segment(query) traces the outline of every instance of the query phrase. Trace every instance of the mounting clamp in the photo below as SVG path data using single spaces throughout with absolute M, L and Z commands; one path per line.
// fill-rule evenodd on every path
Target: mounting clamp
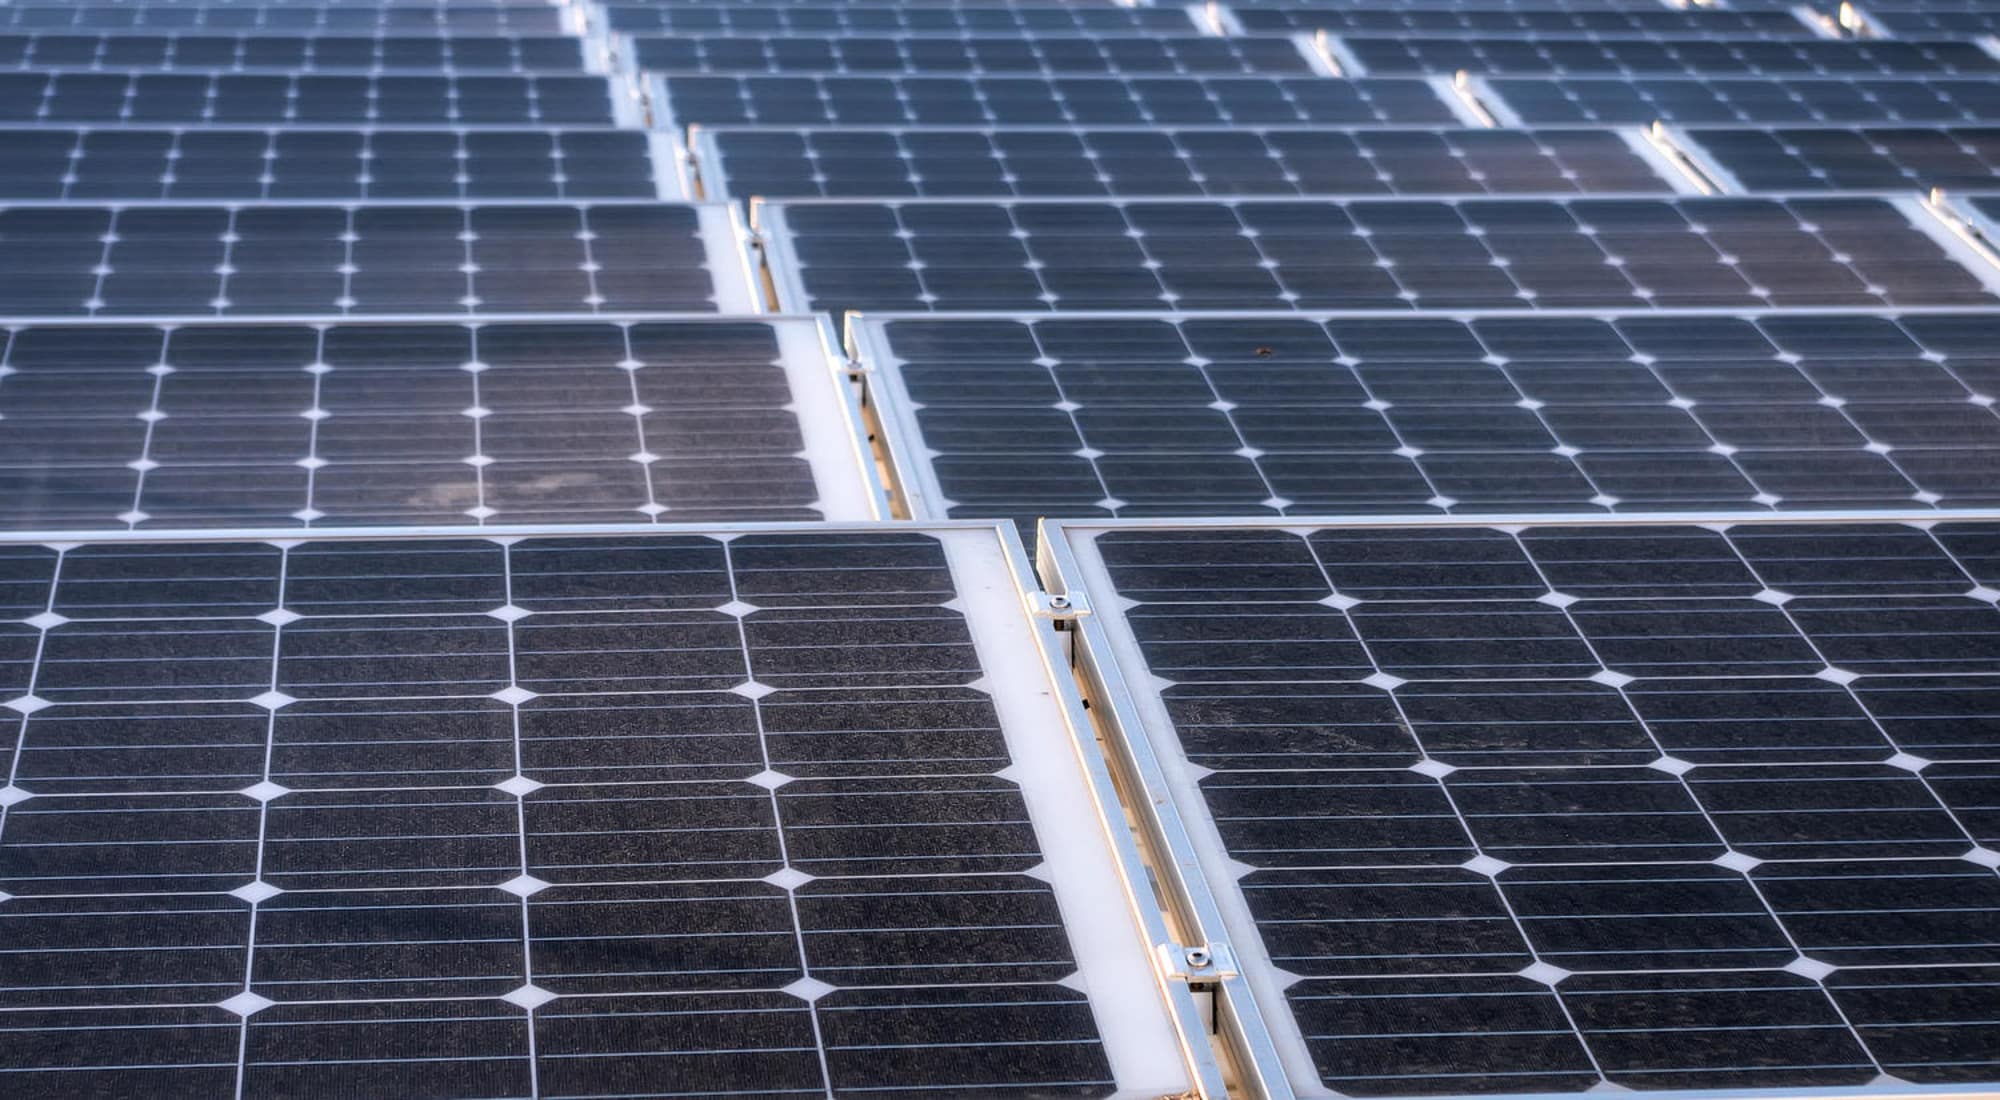
M 1036 591 L 1027 594 L 1026 599 L 1031 617 L 1058 621 L 1072 621 L 1091 614 L 1087 599 L 1079 592 L 1053 594 Z
M 1193 986 L 1210 985 L 1239 975 L 1232 951 L 1226 944 L 1211 943 L 1193 946 L 1164 943 L 1155 946 L 1155 961 L 1164 977 L 1170 980 L 1185 982 Z

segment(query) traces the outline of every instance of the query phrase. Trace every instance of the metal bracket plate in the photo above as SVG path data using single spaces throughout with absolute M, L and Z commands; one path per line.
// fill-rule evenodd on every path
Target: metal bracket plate
M 1037 590 L 1027 593 L 1025 597 L 1029 614 L 1034 618 L 1061 621 L 1072 621 L 1091 614 L 1089 602 L 1079 593 L 1067 593 L 1051 594 Z
M 1164 943 L 1155 945 L 1155 958 L 1163 976 L 1169 980 L 1198 985 L 1218 982 L 1238 976 L 1239 972 L 1233 953 L 1227 944 L 1214 943 L 1192 946 Z

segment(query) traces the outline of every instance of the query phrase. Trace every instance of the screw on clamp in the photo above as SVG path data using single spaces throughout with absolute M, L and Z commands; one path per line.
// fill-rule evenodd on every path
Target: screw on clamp
M 1036 592 L 1028 594 L 1029 611 L 1037 617 L 1062 621 L 1075 619 L 1089 614 L 1090 610 L 1088 603 L 1081 595 L 1065 594 L 1048 594 Z
M 1232 951 L 1225 944 L 1209 943 L 1186 947 L 1175 944 L 1158 944 L 1155 949 L 1156 959 L 1164 975 L 1170 979 L 1185 982 L 1195 987 L 1208 986 L 1238 975 Z

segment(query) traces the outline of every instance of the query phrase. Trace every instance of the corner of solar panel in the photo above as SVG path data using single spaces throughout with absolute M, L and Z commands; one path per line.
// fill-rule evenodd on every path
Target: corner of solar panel
M 0 0 L 0 1031 L 6 1095 L 629 1099 L 737 1096 L 1257 1100 L 1646 1091 L 1665 1096 L 1991 1095 L 2000 1085 L 2000 13 L 1981 0 L 723 0 Z

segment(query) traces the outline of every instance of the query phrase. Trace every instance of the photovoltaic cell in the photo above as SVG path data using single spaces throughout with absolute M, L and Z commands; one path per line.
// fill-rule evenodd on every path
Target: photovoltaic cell
M 958 598 L 1011 566 L 994 531 L 833 531 L 370 541 L 114 543 L 0 549 L 16 621 L 1 627 L 8 655 L 31 638 L 30 659 L 2 664 L 11 773 L 0 821 L 0 925 L 12 946 L 0 975 L 9 1041 L 35 1054 L 12 1065 L 17 1094 L 294 1095 L 303 1090 L 417 1097 L 733 1093 L 1156 1096 L 1185 1089 L 1143 947 L 1123 907 L 1092 896 L 1118 873 L 1108 848 L 1063 811 L 1089 798 L 1055 704 L 998 705 L 990 690 L 1047 696 L 1036 636 L 1015 598 Z
M 1513 116 L 1528 124 L 1599 122 L 1642 123 L 1658 120 L 1686 123 L 1875 123 L 1908 122 L 1955 123 L 2000 118 L 2000 81 L 1940 77 L 1891 79 L 1747 78 L 1688 77 L 1674 78 L 1600 79 L 1578 78 L 1496 78 L 1484 82 Z
M 1463 69 L 1476 73 L 1698 73 L 1706 77 L 1734 74 L 1755 75 L 1795 74 L 1885 76 L 1939 74 L 1984 74 L 2000 70 L 2000 58 L 1967 41 L 1831 41 L 1827 40 L 1633 39 L 1342 37 L 1339 44 L 1374 74 L 1410 72 L 1449 74 Z
M 699 206 L 644 203 L 577 205 L 545 203 L 536 205 L 196 206 L 16 206 L 0 209 L 0 313 L 31 316 L 312 314 L 590 312 L 649 310 L 714 311 L 717 307 L 716 259 L 709 256 L 701 234 Z
M 0 122 L 79 123 L 160 125 L 218 123 L 280 123 L 348 125 L 443 125 L 610 124 L 613 120 L 609 83 L 600 76 L 257 75 L 234 73 L 102 72 L 0 72 Z
M 786 308 L 822 310 L 1499 309 L 1841 306 L 1992 303 L 1993 292 L 1893 202 L 1869 198 L 1775 198 L 1406 201 L 874 203 L 776 203 L 756 212 L 781 245 L 788 282 L 779 293 Z
M 1663 192 L 1671 189 L 1622 135 L 1595 131 L 1381 130 L 1132 127 L 1111 129 L 1048 128 L 880 130 L 850 127 L 780 131 L 719 129 L 696 135 L 705 191 L 712 197 L 843 197 L 1281 195 Z
M 1331 123 L 1456 123 L 1456 117 L 1427 82 L 1416 79 L 1339 80 L 1308 77 L 1164 77 L 736 76 L 667 74 L 656 80 L 661 93 L 654 106 L 676 125 L 865 125 Z
M 662 195 L 647 134 L 607 130 L 318 130 L 205 128 L 197 130 L 67 129 L 43 128 L 0 130 L 0 198 L 15 200 L 262 200 L 566 198 L 654 198 Z
M 1077 575 L 1138 698 L 1125 734 L 1151 743 L 1206 868 L 1289 1081 L 1303 1095 L 1441 1095 L 1575 1092 L 1606 1083 L 1633 1089 L 1829 1088 L 1866 1085 L 1990 1087 L 2000 1074 L 1987 1042 L 2000 971 L 1977 917 L 2000 905 L 1987 803 L 2000 641 L 1992 522 L 1627 525 L 1623 524 L 1067 530 Z
M 656 71 L 785 73 L 1043 73 L 1310 73 L 1306 56 L 1288 39 L 1197 36 L 1188 34 L 1135 37 L 1029 36 L 954 38 L 918 36 L 766 37 L 636 37 L 632 42 L 632 55 L 639 68 Z
M 0 527 L 30 530 L 239 526 L 872 519 L 842 407 L 814 326 L 800 322 L 655 321 L 622 323 L 568 321 L 526 324 L 152 325 L 29 325 L 12 331 L 0 365 Z
M 426 36 L 365 37 L 348 35 L 198 34 L 152 35 L 125 33 L 88 34 L 0 34 L 0 67 L 28 69 L 233 70 L 319 71 L 340 70 L 492 71 L 582 70 L 582 49 L 579 40 L 570 37 Z
M 1989 187 L 2000 175 L 2000 129 L 1976 127 L 1866 127 L 1856 128 L 1690 129 L 1684 137 L 1739 186 L 1752 191 L 1875 190 L 1946 187 L 1951 189 Z
M 1304 319 L 1286 315 L 1183 318 L 863 319 L 854 331 L 881 416 L 924 516 L 952 517 L 1298 515 L 1990 506 L 2000 502 L 1999 315 L 1773 316 L 1677 316 Z

